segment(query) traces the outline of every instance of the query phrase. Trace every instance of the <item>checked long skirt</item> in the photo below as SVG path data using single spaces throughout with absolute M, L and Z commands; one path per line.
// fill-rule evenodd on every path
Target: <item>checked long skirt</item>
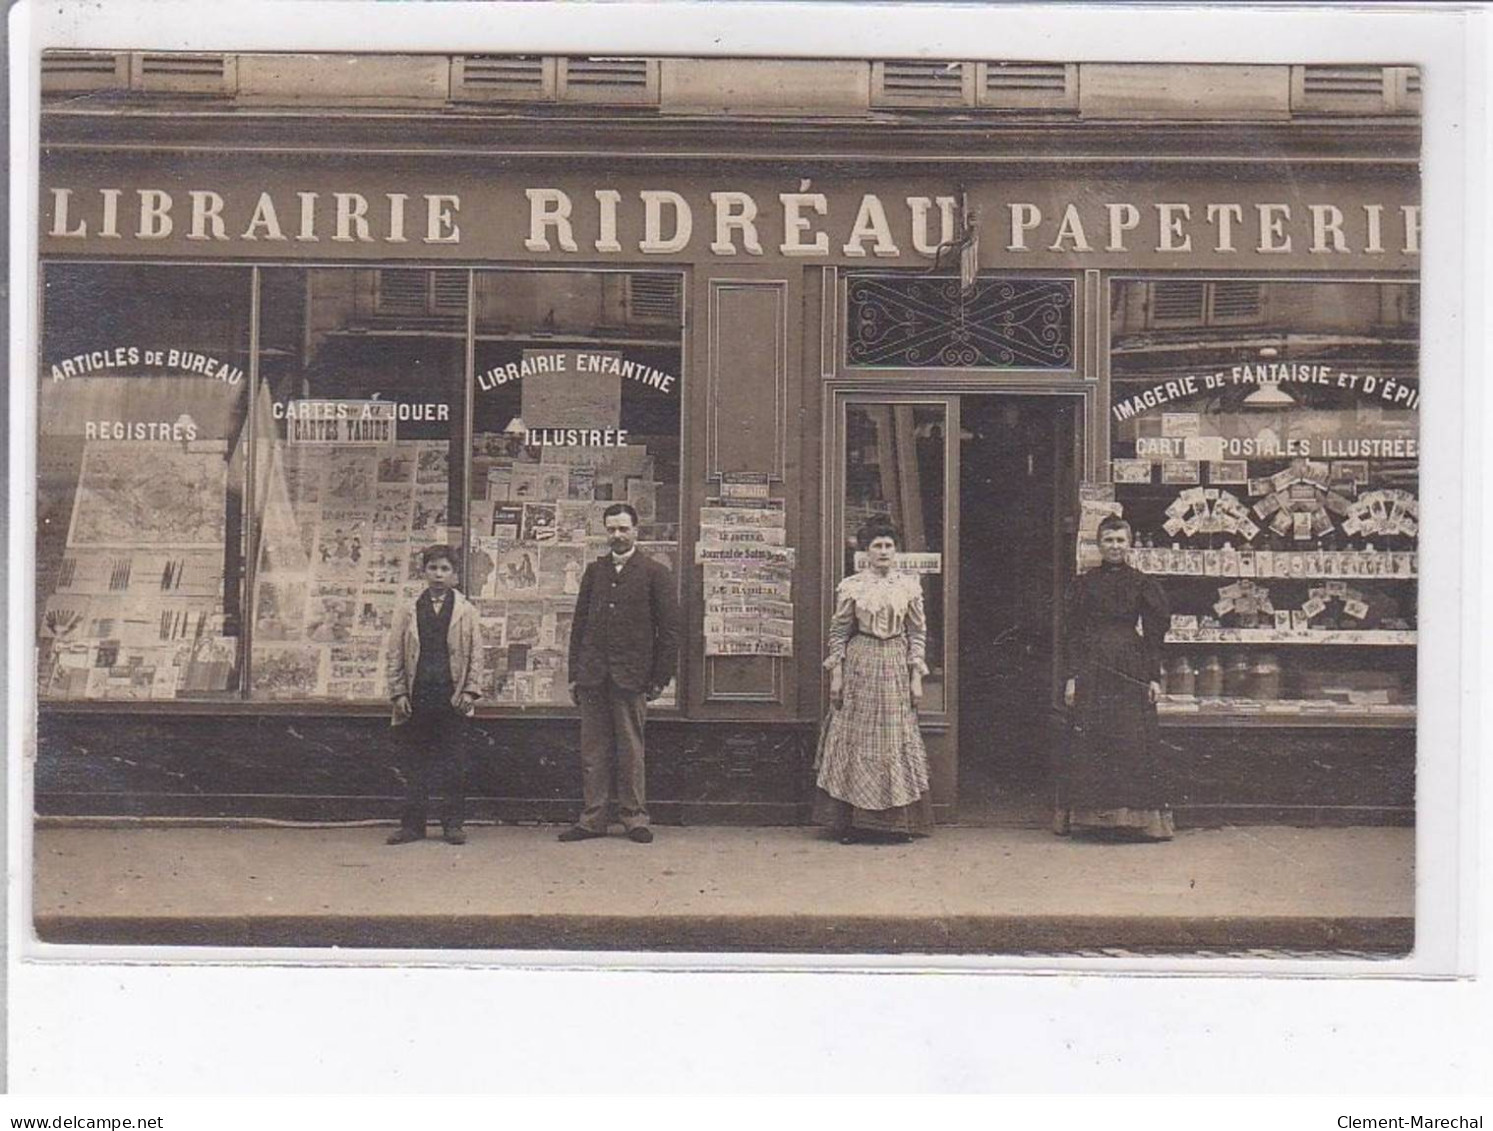
M 930 832 L 932 825 L 927 756 L 910 698 L 907 639 L 903 636 L 884 639 L 858 633 L 849 641 L 844 662 L 842 707 L 831 711 L 822 733 L 817 762 L 816 820 L 840 830 L 855 828 L 920 835 Z

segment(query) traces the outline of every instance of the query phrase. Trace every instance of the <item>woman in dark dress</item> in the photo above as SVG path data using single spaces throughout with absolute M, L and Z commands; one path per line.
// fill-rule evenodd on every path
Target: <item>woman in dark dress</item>
M 1156 703 L 1160 694 L 1160 651 L 1169 620 L 1168 604 L 1160 585 L 1125 562 L 1132 542 L 1129 523 L 1110 515 L 1099 525 L 1100 566 L 1077 579 L 1068 598 L 1065 701 L 1071 712 L 1071 736 L 1065 779 L 1065 795 L 1060 801 L 1053 830 L 1059 834 L 1116 829 L 1128 839 L 1169 840 L 1173 834 L 1169 772 L 1157 740 Z

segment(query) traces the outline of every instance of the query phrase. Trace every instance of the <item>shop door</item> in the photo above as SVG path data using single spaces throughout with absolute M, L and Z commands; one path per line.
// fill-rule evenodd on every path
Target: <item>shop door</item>
M 921 576 L 928 617 L 927 664 L 921 729 L 929 752 L 933 799 L 940 819 L 977 823 L 1036 823 L 1047 818 L 1058 691 L 1057 670 L 1065 546 L 1071 547 L 1079 454 L 1078 397 L 1004 394 L 882 395 L 843 392 L 836 395 L 831 531 L 827 607 L 832 607 L 832 586 L 856 568 L 857 533 L 869 518 L 887 516 L 902 534 L 899 548 Z
M 1069 570 L 1076 491 L 1078 404 L 1067 396 L 995 395 L 962 396 L 959 487 L 961 520 L 957 549 L 960 586 L 957 663 L 960 678 L 958 785 L 960 818 L 973 823 L 1043 824 L 1050 818 L 1051 766 L 1063 731 L 1059 703 L 1061 608 Z
M 951 658 L 955 655 L 953 597 L 957 583 L 957 562 L 949 559 L 947 540 L 958 523 L 958 398 L 954 396 L 877 396 L 845 393 L 837 396 L 835 414 L 838 487 L 831 495 L 829 574 L 825 608 L 833 609 L 833 586 L 856 569 L 857 534 L 869 519 L 888 517 L 900 532 L 899 550 L 905 555 L 904 567 L 917 569 L 922 579 L 928 624 L 926 659 L 929 668 L 920 718 L 930 760 L 931 790 L 938 819 L 952 818 L 957 776 L 957 672 Z

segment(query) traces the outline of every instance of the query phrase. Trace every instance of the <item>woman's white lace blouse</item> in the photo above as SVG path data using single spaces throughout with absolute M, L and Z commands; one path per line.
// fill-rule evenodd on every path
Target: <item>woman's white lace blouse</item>
M 845 578 L 837 587 L 835 610 L 829 626 L 827 657 L 823 666 L 830 671 L 843 663 L 848 642 L 855 633 L 887 639 L 906 634 L 909 666 L 924 676 L 928 673 L 925 657 L 927 627 L 921 582 L 916 576 L 893 571 L 884 576 L 868 569 Z

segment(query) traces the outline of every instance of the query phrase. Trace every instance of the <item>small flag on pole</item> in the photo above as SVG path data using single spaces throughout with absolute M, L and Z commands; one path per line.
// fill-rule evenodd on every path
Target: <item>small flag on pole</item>
M 975 286 L 979 268 L 979 247 L 978 228 L 973 214 L 966 214 L 965 231 L 960 250 L 960 278 L 962 295 L 967 296 L 972 292 Z

